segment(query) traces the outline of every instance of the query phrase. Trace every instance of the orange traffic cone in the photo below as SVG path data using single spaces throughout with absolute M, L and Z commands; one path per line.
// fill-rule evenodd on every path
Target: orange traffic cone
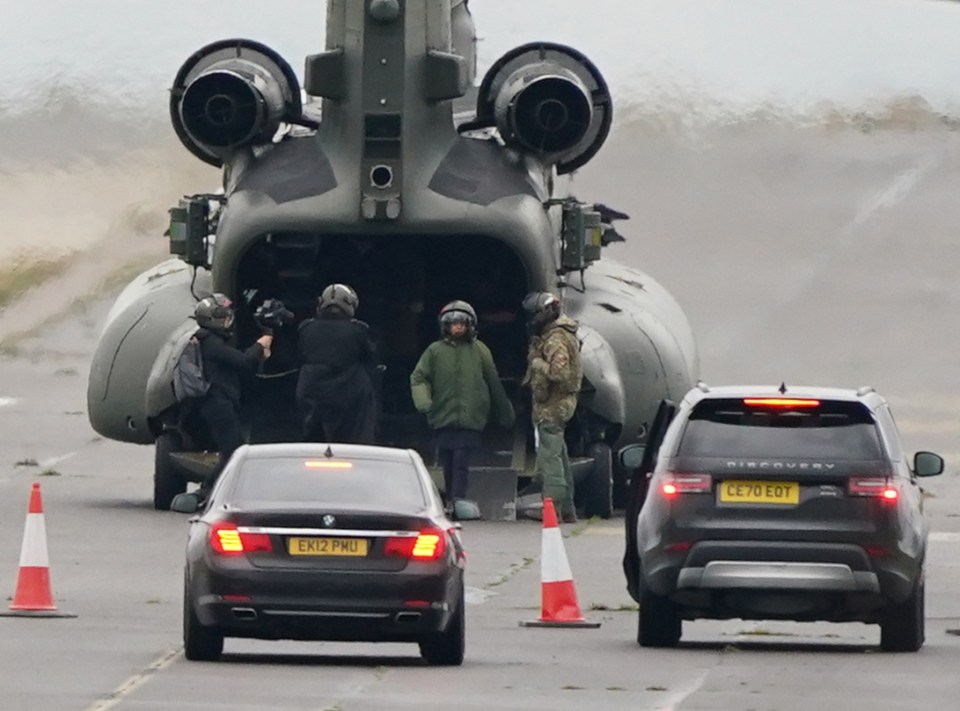
M 523 621 L 519 625 L 526 627 L 558 627 L 597 628 L 602 623 L 585 620 L 580 610 L 569 564 L 565 551 L 562 535 L 558 523 L 555 507 L 551 498 L 544 498 L 543 515 L 541 570 L 542 610 L 539 620 Z
M 24 530 L 17 587 L 9 612 L 0 612 L 4 616 L 63 617 L 77 617 L 73 614 L 59 612 L 54 602 L 50 585 L 47 547 L 44 518 L 39 483 L 33 483 Z

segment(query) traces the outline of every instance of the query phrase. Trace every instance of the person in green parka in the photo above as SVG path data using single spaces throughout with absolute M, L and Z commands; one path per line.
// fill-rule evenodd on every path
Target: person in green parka
M 444 501 L 452 506 L 456 500 L 466 498 L 471 455 L 480 446 L 480 436 L 490 420 L 505 428 L 514 426 L 515 412 L 501 382 L 490 350 L 476 335 L 477 314 L 468 302 L 455 300 L 441 308 L 439 319 L 441 338 L 429 345 L 420 358 L 410 377 L 412 399 L 417 410 L 427 415 L 428 424 L 434 432 L 439 459 L 443 467 L 445 488 Z

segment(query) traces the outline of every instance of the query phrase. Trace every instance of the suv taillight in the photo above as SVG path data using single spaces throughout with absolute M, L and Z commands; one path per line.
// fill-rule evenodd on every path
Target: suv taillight
M 258 552 L 272 552 L 272 545 L 268 534 L 262 533 L 241 532 L 233 522 L 217 522 L 210 528 L 210 546 L 214 552 L 224 555 L 235 555 Z
M 443 554 L 446 548 L 446 534 L 440 529 L 429 528 L 422 531 L 416 536 L 392 537 L 386 539 L 384 550 L 384 555 L 391 555 L 416 560 L 438 560 Z
M 660 492 L 668 498 L 673 498 L 678 495 L 684 493 L 711 493 L 713 482 L 711 474 L 696 474 L 674 473 L 665 475 L 661 480 L 660 487 Z
M 883 477 L 851 477 L 848 481 L 848 493 L 853 496 L 870 497 L 880 498 L 886 501 L 894 502 L 898 500 L 899 496 L 899 489 L 891 484 L 887 478 Z

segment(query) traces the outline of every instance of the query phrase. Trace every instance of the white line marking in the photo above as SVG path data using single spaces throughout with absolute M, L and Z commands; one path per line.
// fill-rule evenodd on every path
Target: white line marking
M 38 466 L 44 468 L 49 468 L 60 462 L 61 462 L 75 455 L 77 452 L 70 452 L 60 456 L 51 457 L 38 462 Z
M 584 534 L 589 535 L 621 536 L 625 535 L 624 529 L 622 526 L 618 527 L 604 526 L 588 526 L 583 532 Z
M 701 688 L 707 678 L 709 671 L 704 671 L 700 676 L 693 680 L 690 684 L 669 696 L 666 705 L 660 707 L 658 711 L 676 711 L 681 703 Z
M 19 402 L 19 398 L 7 397 L 0 397 L 0 407 L 11 406 Z
M 960 542 L 960 533 L 956 532 L 931 532 L 929 535 L 929 540 L 935 542 Z
M 92 705 L 88 707 L 83 711 L 107 711 L 115 707 L 123 700 L 146 682 L 156 673 L 168 667 L 182 656 L 182 647 L 168 652 L 153 662 L 142 671 L 127 679 L 105 698 L 97 701 Z
M 493 597 L 498 596 L 496 592 L 468 586 L 465 589 L 465 603 L 471 605 L 478 605 L 486 602 Z

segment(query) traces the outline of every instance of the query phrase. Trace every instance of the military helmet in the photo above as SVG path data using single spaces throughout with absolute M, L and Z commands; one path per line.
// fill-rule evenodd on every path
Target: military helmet
M 542 330 L 544 326 L 559 317 L 561 312 L 561 302 L 557 296 L 549 292 L 532 292 L 523 299 L 522 306 L 527 315 L 528 324 L 533 332 L 538 333 Z
M 194 311 L 194 317 L 200 327 L 225 335 L 232 334 L 235 316 L 232 301 L 222 293 L 215 293 L 200 300 L 196 305 Z
M 318 301 L 318 311 L 323 312 L 335 307 L 352 319 L 353 318 L 359 305 L 359 299 L 356 293 L 350 286 L 340 283 L 335 283 L 327 286 L 322 292 Z
M 438 319 L 441 332 L 444 335 L 449 335 L 451 326 L 455 323 L 462 323 L 466 325 L 468 338 L 475 335 L 477 320 L 476 312 L 468 302 L 461 300 L 455 300 L 446 304 L 440 311 Z

